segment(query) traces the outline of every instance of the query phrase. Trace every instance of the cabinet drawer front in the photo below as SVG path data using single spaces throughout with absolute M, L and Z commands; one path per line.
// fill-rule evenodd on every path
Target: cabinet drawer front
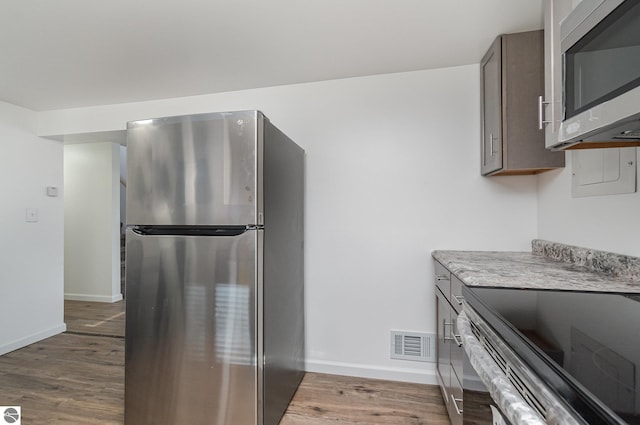
M 442 264 L 437 261 L 434 261 L 434 277 L 437 288 L 439 288 L 449 301 L 451 294 L 451 274 Z

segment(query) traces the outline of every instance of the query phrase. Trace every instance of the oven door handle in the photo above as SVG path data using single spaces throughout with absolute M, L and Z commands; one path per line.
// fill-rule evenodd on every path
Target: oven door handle
M 457 322 L 458 330 L 463 342 L 465 352 L 472 366 L 487 389 L 495 403 L 511 423 L 533 425 L 546 425 L 546 421 L 528 405 L 493 359 L 472 332 L 468 316 L 464 310 L 458 315 Z

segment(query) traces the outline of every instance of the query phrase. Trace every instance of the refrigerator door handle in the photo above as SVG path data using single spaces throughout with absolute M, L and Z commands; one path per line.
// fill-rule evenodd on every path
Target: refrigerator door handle
M 144 236 L 165 236 L 169 235 L 182 236 L 214 236 L 218 237 L 223 236 L 238 236 L 252 229 L 252 227 L 244 225 L 240 226 L 151 226 L 137 225 L 131 227 L 132 232 Z

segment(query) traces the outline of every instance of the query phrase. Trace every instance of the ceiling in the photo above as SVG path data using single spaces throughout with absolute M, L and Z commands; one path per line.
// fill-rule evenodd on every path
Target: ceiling
M 478 63 L 496 34 L 542 28 L 542 0 L 172 0 L 20 0 L 2 2 L 0 17 L 0 100 L 35 110 L 46 110 L 159 99 L 332 79 L 445 67 Z

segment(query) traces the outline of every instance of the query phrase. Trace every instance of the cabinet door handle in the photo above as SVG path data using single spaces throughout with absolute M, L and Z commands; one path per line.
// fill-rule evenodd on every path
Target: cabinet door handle
M 483 132 L 483 137 L 481 145 L 482 151 L 482 166 L 486 165 L 486 140 L 485 135 Z
M 453 295 L 453 297 L 457 302 L 460 305 L 462 305 L 464 300 L 464 297 L 457 295 Z
M 552 122 L 544 119 L 544 105 L 550 104 L 551 102 L 543 100 L 543 96 L 539 96 L 538 99 L 538 120 L 539 130 L 543 130 L 544 128 L 544 124 L 548 124 Z
M 494 138 L 493 133 L 490 133 L 490 156 L 494 156 Z
M 452 326 L 453 324 L 453 322 L 447 322 L 446 319 L 443 319 L 443 340 L 447 341 L 452 339 L 451 337 L 447 337 L 446 334 L 447 334 L 446 329 L 447 326 Z
M 444 275 L 442 275 L 436 274 L 435 276 L 437 281 L 446 281 L 450 280 L 448 276 Z
M 459 409 L 457 402 L 461 402 L 464 400 L 460 399 L 456 399 L 452 393 L 451 395 L 451 400 L 452 398 L 454 408 L 457 414 L 460 415 L 464 412 L 463 411 L 462 409 Z
M 460 340 L 460 335 L 456 335 L 455 333 L 452 333 L 452 338 L 449 339 L 451 339 L 455 342 L 458 347 L 462 347 L 463 345 L 461 338 Z

